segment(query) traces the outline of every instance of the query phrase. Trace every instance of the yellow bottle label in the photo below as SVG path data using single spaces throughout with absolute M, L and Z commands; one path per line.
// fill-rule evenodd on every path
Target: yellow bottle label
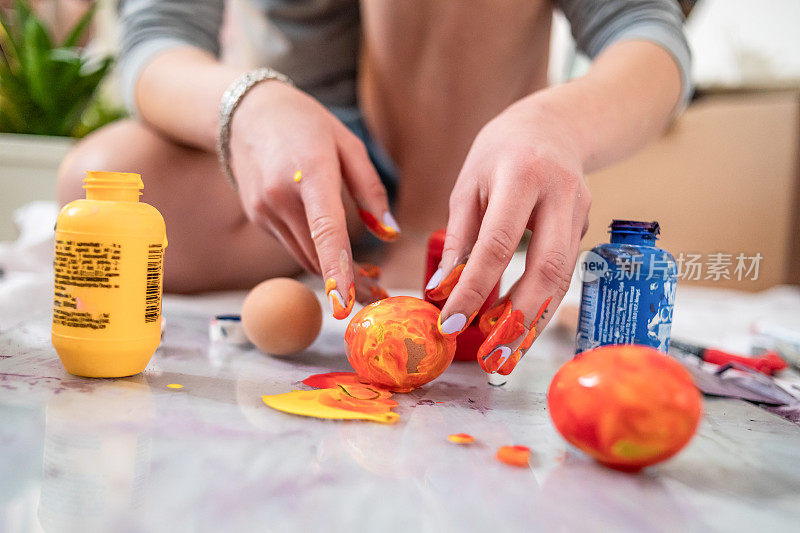
M 98 288 L 108 290 L 118 290 L 122 248 L 121 244 L 114 242 L 101 242 L 94 240 L 57 239 L 55 249 L 54 272 L 55 271 L 53 324 L 78 328 L 103 329 L 108 327 L 110 320 L 110 313 L 93 309 L 78 296 L 87 289 Z

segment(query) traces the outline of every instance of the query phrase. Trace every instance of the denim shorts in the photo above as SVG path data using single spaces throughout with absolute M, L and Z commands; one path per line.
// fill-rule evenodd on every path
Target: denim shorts
M 329 110 L 364 143 L 371 161 L 387 191 L 390 205 L 392 206 L 396 197 L 399 178 L 397 168 L 385 150 L 371 135 L 363 119 L 361 111 L 356 107 L 330 107 Z

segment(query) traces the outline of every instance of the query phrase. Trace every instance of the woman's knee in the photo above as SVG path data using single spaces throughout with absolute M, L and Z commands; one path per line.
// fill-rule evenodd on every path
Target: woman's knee
M 115 122 L 100 129 L 81 140 L 72 149 L 61 163 L 58 173 L 57 186 L 57 198 L 60 206 L 83 196 L 82 183 L 86 170 L 96 170 L 140 172 L 147 159 L 142 157 L 141 150 L 154 146 L 155 135 L 134 120 L 130 119 Z

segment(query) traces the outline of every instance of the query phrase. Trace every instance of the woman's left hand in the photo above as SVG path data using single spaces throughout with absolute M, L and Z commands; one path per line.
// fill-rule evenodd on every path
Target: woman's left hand
M 583 157 L 568 126 L 552 108 L 538 102 L 533 95 L 514 104 L 486 125 L 475 139 L 450 197 L 447 231 L 441 263 L 426 287 L 426 294 L 436 300 L 448 299 L 441 312 L 440 329 L 445 335 L 457 335 L 470 323 L 502 275 L 527 228 L 532 232 L 523 275 L 510 291 L 482 316 L 480 326 L 489 335 L 478 351 L 478 361 L 486 372 L 508 374 L 546 324 L 568 289 L 578 254 L 580 241 L 587 228 L 591 199 L 583 174 Z

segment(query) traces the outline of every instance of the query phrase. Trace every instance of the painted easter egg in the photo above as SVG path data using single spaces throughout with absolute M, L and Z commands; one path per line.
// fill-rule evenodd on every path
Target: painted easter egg
M 607 466 L 626 471 L 635 471 L 671 457 L 684 447 L 696 431 L 702 412 L 701 396 L 688 372 L 676 361 L 653 348 L 636 345 L 609 345 L 584 352 L 562 366 L 552 380 L 548 393 L 548 406 L 550 415 L 557 429 L 566 440 Z
M 408 392 L 435 379 L 448 367 L 454 356 L 456 344 L 454 338 L 449 338 L 441 334 L 437 326 L 440 310 L 433 305 L 415 297 L 400 296 L 387 298 L 364 307 L 350 321 L 345 334 L 346 348 L 349 362 L 361 379 L 395 392 Z

